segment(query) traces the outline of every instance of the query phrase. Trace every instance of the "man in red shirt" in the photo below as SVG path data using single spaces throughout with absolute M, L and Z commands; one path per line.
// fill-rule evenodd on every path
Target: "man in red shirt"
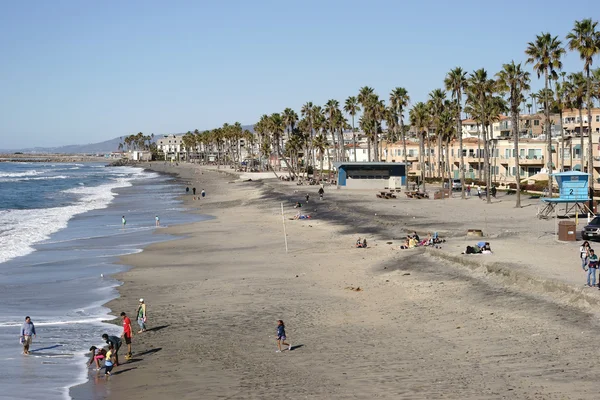
M 121 336 L 125 341 L 128 347 L 128 352 L 125 358 L 129 360 L 132 356 L 132 348 L 131 344 L 132 332 L 131 322 L 129 318 L 127 316 L 125 312 L 123 312 L 119 315 L 121 315 L 123 322 L 123 333 Z

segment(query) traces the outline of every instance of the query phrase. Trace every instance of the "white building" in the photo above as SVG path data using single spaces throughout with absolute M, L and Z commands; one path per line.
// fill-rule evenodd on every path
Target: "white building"
M 157 149 L 165 155 L 165 160 L 178 160 L 180 153 L 185 151 L 183 144 L 182 135 L 175 135 L 165 135 L 164 137 L 157 140 Z

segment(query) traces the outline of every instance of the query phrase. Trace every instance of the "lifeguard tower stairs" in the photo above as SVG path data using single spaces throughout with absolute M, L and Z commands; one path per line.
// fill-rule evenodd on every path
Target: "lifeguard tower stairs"
M 576 213 L 585 214 L 589 213 L 594 214 L 587 205 L 590 199 L 589 197 L 588 184 L 589 174 L 577 171 L 560 172 L 550 176 L 556 179 L 559 189 L 559 197 L 555 198 L 541 198 L 544 205 L 538 212 L 538 218 L 542 219 L 557 216 L 567 217 Z M 559 205 L 565 204 L 559 215 Z

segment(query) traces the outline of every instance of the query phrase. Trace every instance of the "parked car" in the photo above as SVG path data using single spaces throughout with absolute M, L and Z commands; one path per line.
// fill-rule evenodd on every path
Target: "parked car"
M 582 231 L 582 236 L 583 240 L 600 240 L 600 217 L 596 217 L 589 223 L 591 224 L 586 225 Z
M 459 179 L 453 179 L 452 182 L 452 190 L 459 191 L 462 189 L 461 182 L 461 180 Z

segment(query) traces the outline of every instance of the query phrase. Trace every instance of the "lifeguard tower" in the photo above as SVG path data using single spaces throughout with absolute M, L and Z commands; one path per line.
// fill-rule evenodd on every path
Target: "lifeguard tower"
M 557 205 L 564 204 L 564 212 L 561 212 L 560 216 L 568 216 L 574 213 L 578 213 L 582 214 L 593 213 L 589 208 L 587 204 L 590 200 L 588 186 L 589 174 L 577 171 L 568 171 L 550 175 L 550 179 L 556 179 L 559 189 L 559 197 L 555 198 L 543 198 L 540 200 L 544 203 L 544 207 L 538 212 L 538 218 L 548 218 L 554 215 L 559 217 Z

